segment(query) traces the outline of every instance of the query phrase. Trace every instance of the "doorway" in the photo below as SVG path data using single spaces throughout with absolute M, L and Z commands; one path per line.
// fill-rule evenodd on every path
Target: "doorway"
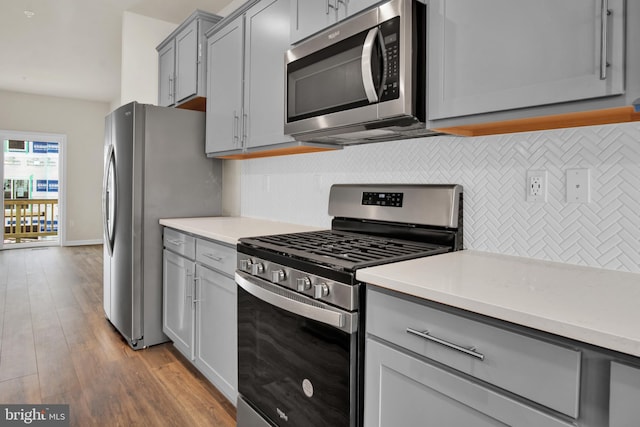
M 0 174 L 3 180 L 3 207 L 0 211 L 3 226 L 0 229 L 0 249 L 19 248 L 39 246 L 58 246 L 63 243 L 64 205 L 64 152 L 66 136 L 59 134 L 46 134 L 34 132 L 0 131 Z

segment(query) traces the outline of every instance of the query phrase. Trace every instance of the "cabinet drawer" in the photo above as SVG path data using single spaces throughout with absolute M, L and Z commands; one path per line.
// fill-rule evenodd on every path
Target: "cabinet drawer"
M 201 239 L 197 239 L 196 246 L 196 261 L 202 264 L 215 269 L 231 277 L 233 277 L 236 265 L 236 252 L 235 248 L 229 247 L 224 245 Z
M 579 351 L 477 321 L 415 302 L 367 289 L 367 333 L 376 336 L 487 382 L 575 418 L 578 417 L 581 355 Z M 418 336 L 428 332 L 428 337 Z M 440 342 L 428 339 L 433 337 Z M 410 333 L 410 329 L 418 333 Z
M 381 427 L 399 425 L 398 421 L 402 420 L 402 426 L 443 426 L 498 427 L 510 426 L 519 427 L 527 426 L 544 427 L 570 427 L 575 425 L 551 415 L 518 399 L 506 396 L 494 390 L 406 353 L 390 347 L 372 339 L 366 339 L 366 366 L 364 418 L 364 425 L 370 427 Z
M 640 408 L 638 405 L 638 397 L 640 393 L 640 369 L 615 362 L 611 362 L 611 368 L 610 385 L 609 426 L 613 427 L 636 426 L 640 417 Z
M 190 259 L 195 259 L 195 239 L 194 237 L 169 228 L 164 228 L 164 242 L 163 240 L 164 247 L 173 252 Z

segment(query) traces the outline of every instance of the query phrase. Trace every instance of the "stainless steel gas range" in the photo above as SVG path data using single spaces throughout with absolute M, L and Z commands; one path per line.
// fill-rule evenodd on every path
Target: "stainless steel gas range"
M 238 244 L 238 262 L 235 277 L 238 287 L 238 427 L 269 426 L 360 426 L 362 422 L 364 351 L 364 285 L 355 279 L 356 271 L 361 268 L 439 254 L 462 249 L 462 187 L 458 185 L 354 185 L 332 185 L 329 200 L 329 214 L 333 217 L 331 230 L 244 238 Z

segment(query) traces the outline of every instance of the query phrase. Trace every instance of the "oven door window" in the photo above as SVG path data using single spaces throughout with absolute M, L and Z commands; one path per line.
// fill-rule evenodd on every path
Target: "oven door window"
M 351 365 L 355 364 L 356 346 L 356 334 L 350 334 L 278 308 L 255 297 L 239 287 L 238 292 L 238 333 L 239 393 L 257 410 L 278 426 L 351 426 L 353 415 L 350 410 L 353 397 L 355 371 Z
M 287 121 L 292 122 L 308 118 L 359 107 L 377 102 L 375 99 L 383 86 L 386 72 L 383 59 L 384 50 L 378 28 L 374 27 L 288 64 L 287 69 Z

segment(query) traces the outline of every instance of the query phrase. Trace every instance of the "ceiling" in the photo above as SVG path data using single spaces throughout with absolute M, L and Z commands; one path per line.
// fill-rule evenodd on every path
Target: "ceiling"
M 0 90 L 111 102 L 120 96 L 121 35 L 123 11 L 127 11 L 178 24 L 186 18 L 196 9 L 217 13 L 229 4 L 232 0 L 0 0 Z M 24 11 L 30 11 L 35 14 L 28 18 Z

